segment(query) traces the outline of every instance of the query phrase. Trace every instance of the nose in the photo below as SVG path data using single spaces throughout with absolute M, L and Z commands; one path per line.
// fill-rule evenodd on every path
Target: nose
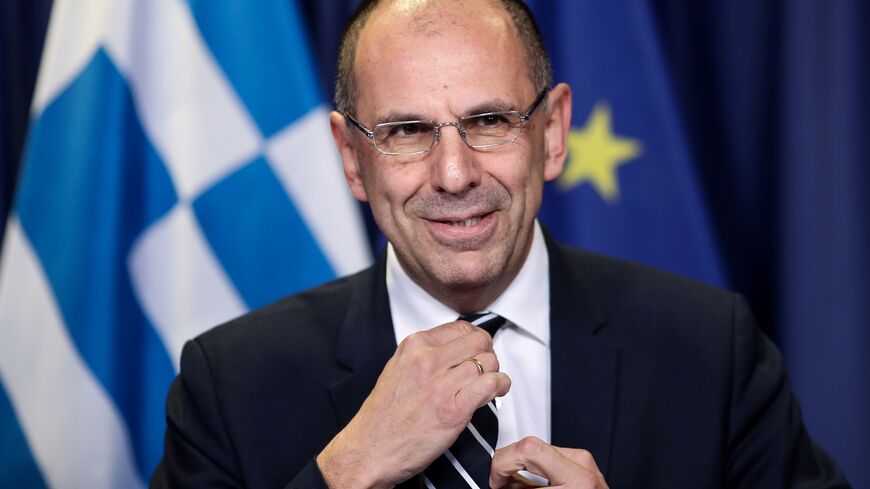
M 431 177 L 432 185 L 436 190 L 454 194 L 460 194 L 471 188 L 476 187 L 480 182 L 481 175 L 477 160 L 477 153 L 464 142 L 460 133 L 461 129 L 457 123 L 442 123 L 439 128 L 440 138 L 432 155 Z

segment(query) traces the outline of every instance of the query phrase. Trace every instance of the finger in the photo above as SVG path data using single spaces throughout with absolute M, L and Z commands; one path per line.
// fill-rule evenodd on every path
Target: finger
M 445 323 L 420 333 L 425 336 L 432 346 L 437 346 L 445 344 L 455 339 L 478 329 L 474 326 L 464 321 L 454 321 Z
M 497 358 L 494 352 L 490 351 L 477 354 L 473 357 L 461 362 L 457 365 L 448 370 L 445 374 L 445 381 L 457 386 L 463 386 L 471 382 L 477 377 L 485 373 L 490 373 L 499 371 L 500 366 Z M 474 360 L 480 363 L 483 372 L 481 373 Z
M 490 372 L 479 376 L 471 382 L 461 388 L 454 397 L 454 401 L 458 408 L 466 412 L 471 413 L 496 397 L 505 395 L 510 390 L 511 380 L 507 375 L 501 372 Z
M 513 474 L 521 470 L 526 470 L 547 478 L 552 486 L 560 486 L 584 488 L 606 487 L 596 468 L 592 470 L 574 462 L 571 458 L 566 457 L 554 447 L 535 437 L 526 437 L 518 442 L 502 448 L 495 453 L 492 464 L 490 480 L 491 487 L 501 487 L 509 483 Z
M 520 484 L 524 487 L 546 487 L 550 486 L 550 481 L 544 477 L 525 470 L 520 470 L 512 475 L 512 479 Z
M 445 344 L 455 339 L 475 331 L 477 328 L 464 321 L 455 321 L 437 326 L 427 330 L 414 333 L 406 337 L 398 346 L 397 353 L 402 353 L 408 351 L 414 351 L 426 348 L 437 347 Z
M 388 364 L 392 371 L 404 372 L 420 385 L 435 380 L 433 376 L 439 376 L 440 392 L 451 397 L 474 376 L 469 374 L 463 379 L 457 377 L 450 371 L 464 362 L 464 371 L 477 374 L 477 367 L 469 359 L 481 357 L 484 369 L 497 370 L 497 361 L 485 353 L 492 352 L 492 343 L 488 333 L 463 322 L 445 324 L 428 331 L 411 335 L 402 342 Z M 454 339 L 444 344 L 433 346 L 429 338 L 434 334 L 443 336 L 459 333 Z M 453 375 L 453 379 L 444 379 Z M 435 333 L 436 328 L 439 332 Z
M 437 381 L 444 388 L 440 391 L 444 396 L 446 413 L 454 413 L 446 419 L 455 419 L 462 424 L 466 424 L 476 410 L 497 396 L 506 392 L 510 385 L 510 380 L 502 378 L 487 379 L 477 382 L 480 377 L 491 375 L 498 370 L 498 360 L 493 352 L 480 353 L 477 357 L 485 373 L 481 374 L 473 360 L 467 360 L 441 373 Z
M 484 352 L 492 352 L 492 339 L 487 332 L 478 328 L 472 327 L 471 331 L 437 347 L 436 348 L 438 356 L 447 364 L 453 367 L 467 361 L 472 358 L 479 358 Z M 493 369 L 488 371 L 497 370 Z
M 500 363 L 494 351 L 488 351 L 479 354 L 474 357 L 481 365 L 483 367 L 484 373 L 496 372 L 500 371 Z
M 597 465 L 592 454 L 588 450 L 562 447 L 554 447 L 560 454 L 575 463 L 596 474 L 603 485 L 605 483 L 603 475 Z
M 502 487 L 501 489 L 528 489 L 531 487 L 535 487 L 522 482 L 512 479 L 507 485 Z M 497 486 L 491 486 L 494 488 Z

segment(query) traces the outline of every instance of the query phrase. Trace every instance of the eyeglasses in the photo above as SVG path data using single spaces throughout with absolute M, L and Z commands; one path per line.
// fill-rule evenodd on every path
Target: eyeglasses
M 458 131 L 463 141 L 471 148 L 487 148 L 511 143 L 518 139 L 524 127 L 524 123 L 528 120 L 544 99 L 547 90 L 543 89 L 526 113 L 522 114 L 516 111 L 491 112 L 466 116 L 454 122 L 437 123 L 427 120 L 416 120 L 379 123 L 369 130 L 348 113 L 343 114 L 351 124 L 362 132 L 371 140 L 378 151 L 387 155 L 412 155 L 428 152 L 440 139 L 442 126 L 454 126 Z

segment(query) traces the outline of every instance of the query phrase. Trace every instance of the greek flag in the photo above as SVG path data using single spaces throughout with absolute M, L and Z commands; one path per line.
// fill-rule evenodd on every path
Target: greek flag
M 55 0 L 31 114 L 31 124 L 13 211 L 6 231 L 0 265 L 0 488 L 144 488 L 162 452 L 165 395 L 176 372 L 183 343 L 207 328 L 285 295 L 362 268 L 371 260 L 365 232 L 342 175 L 296 6 L 286 0 L 233 1 L 229 0 Z

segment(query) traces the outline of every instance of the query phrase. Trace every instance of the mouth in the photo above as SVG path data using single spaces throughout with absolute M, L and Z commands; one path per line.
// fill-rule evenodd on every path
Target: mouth
M 440 220 L 441 223 L 456 227 L 472 227 L 479 223 L 483 218 L 485 216 L 477 216 L 462 220 Z
M 481 211 L 478 211 L 469 216 L 455 215 L 448 215 L 431 218 L 430 220 L 434 222 L 450 228 L 471 228 L 476 226 L 482 222 L 480 221 L 487 221 L 489 217 L 493 215 L 496 212 L 492 210 L 485 210 Z
M 479 248 L 491 239 L 496 229 L 495 211 L 489 211 L 469 217 L 451 216 L 445 216 L 428 220 L 428 228 L 434 240 L 444 246 L 458 251 L 471 251 Z

